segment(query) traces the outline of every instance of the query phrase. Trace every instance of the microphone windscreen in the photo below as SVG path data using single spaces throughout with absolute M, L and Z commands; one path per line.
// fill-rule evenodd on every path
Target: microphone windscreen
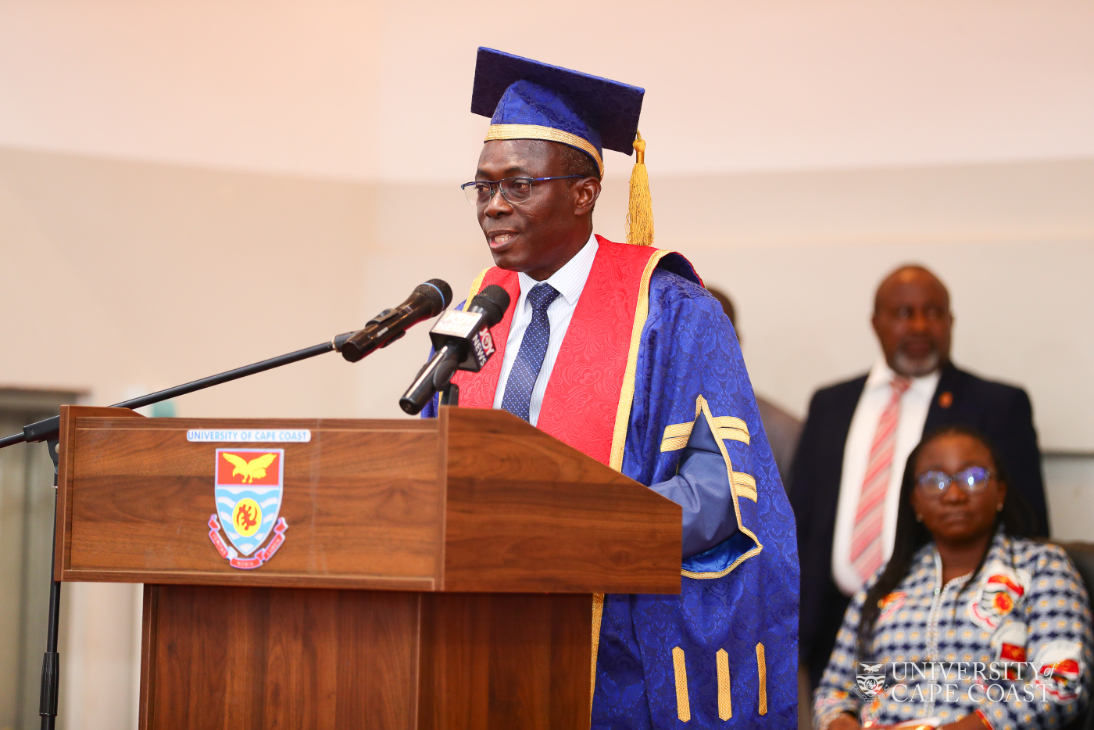
M 502 319 L 510 303 L 510 295 L 499 285 L 489 285 L 480 292 L 471 302 L 469 307 L 479 307 L 489 318 L 488 326 L 494 326 Z
M 432 308 L 430 316 L 435 316 L 448 307 L 452 299 L 452 291 L 448 283 L 439 279 L 432 279 L 416 287 L 415 292 L 427 298 L 430 302 Z

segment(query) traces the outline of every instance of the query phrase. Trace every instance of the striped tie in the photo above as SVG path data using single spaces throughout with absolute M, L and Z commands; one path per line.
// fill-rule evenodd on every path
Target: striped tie
M 512 366 L 505 388 L 501 407 L 525 420 L 530 422 L 530 401 L 548 348 L 550 336 L 550 324 L 547 312 L 549 305 L 561 294 L 548 283 L 539 283 L 529 291 L 526 299 L 533 310 L 532 319 L 524 334 L 522 342 Z
M 864 582 L 881 566 L 883 559 L 882 531 L 885 497 L 889 485 L 899 417 L 901 397 L 910 386 L 910 379 L 896 376 L 891 383 L 891 398 L 880 418 L 870 451 L 867 468 L 858 502 L 852 535 L 850 558 L 856 572 Z

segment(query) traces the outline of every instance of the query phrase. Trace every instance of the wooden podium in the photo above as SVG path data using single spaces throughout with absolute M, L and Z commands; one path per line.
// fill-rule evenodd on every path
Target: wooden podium
M 61 580 L 145 583 L 140 728 L 499 728 L 589 728 L 592 593 L 679 593 L 681 514 L 679 506 L 502 411 L 442 408 L 440 418 L 428 420 L 233 420 L 146 419 L 128 410 L 68 406 L 62 409 L 56 571 Z M 243 535 L 251 530 L 265 541 L 256 547 Z

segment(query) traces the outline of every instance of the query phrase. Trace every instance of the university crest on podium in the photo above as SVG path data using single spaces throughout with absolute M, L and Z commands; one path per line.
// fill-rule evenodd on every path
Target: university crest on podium
M 273 557 L 285 540 L 286 522 L 279 514 L 283 493 L 284 449 L 216 449 L 215 496 L 216 511 L 209 519 L 209 537 L 219 553 L 236 569 L 255 569 Z

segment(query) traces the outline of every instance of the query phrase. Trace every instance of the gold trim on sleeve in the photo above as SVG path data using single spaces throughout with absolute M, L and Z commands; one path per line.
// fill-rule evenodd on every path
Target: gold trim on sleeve
M 667 438 L 664 439 L 661 446 L 661 452 L 665 452 L 683 449 L 686 445 L 688 437 L 686 436 L 677 436 L 679 437 Z
M 761 643 L 757 643 L 756 648 L 756 652 L 758 675 L 758 713 L 761 715 L 766 715 L 768 710 L 767 700 L 766 679 L 766 669 L 764 645 Z
M 743 432 L 745 437 L 745 442 L 748 443 L 748 438 L 749 432 L 747 424 L 743 419 L 731 416 L 721 416 L 714 418 L 715 422 L 720 429 L 735 429 Z
M 576 135 L 554 128 L 540 125 L 518 124 L 499 124 L 490 126 L 484 142 L 493 140 L 536 139 L 557 142 L 577 148 L 587 153 L 596 161 L 601 178 L 604 174 L 604 164 L 601 155 L 591 143 Z
M 684 423 L 666 426 L 664 439 L 661 446 L 661 451 L 665 452 L 683 449 L 686 445 L 693 427 L 693 423 Z M 758 494 L 756 481 L 754 477 L 748 473 L 733 471 L 732 477 L 734 488 L 738 496 L 748 499 L 754 502 L 758 502 Z M 747 431 L 743 431 L 743 438 L 738 437 L 742 434 L 741 430 L 720 427 L 716 433 L 721 440 L 740 440 L 747 443 L 748 436 Z
M 756 546 L 741 555 L 729 566 L 722 571 L 696 572 L 681 570 L 682 576 L 694 579 L 714 579 L 723 577 L 731 572 L 746 560 L 760 553 L 763 548 L 755 533 L 743 525 L 740 509 L 739 498 L 746 495 L 739 493 L 737 488 L 731 461 L 724 441 L 720 439 L 717 442 L 726 465 L 728 477 L 730 481 L 734 513 L 739 531 L 749 537 Z M 700 394 L 696 400 L 696 419 L 701 414 L 706 418 L 712 430 L 716 429 L 716 423 L 705 398 Z
M 673 648 L 672 653 L 676 692 L 678 719 L 683 722 L 687 722 L 691 720 L 690 704 L 688 694 L 685 660 L 685 652 L 678 646 Z
M 723 649 L 719 649 L 716 654 L 717 681 L 718 687 L 718 702 L 719 718 L 724 721 L 732 719 L 731 684 L 728 660 L 728 653 Z
M 734 471 L 732 476 L 736 493 L 741 497 L 749 499 L 755 503 L 758 499 L 757 487 L 755 478 L 751 475 L 747 473 Z
M 666 448 L 665 444 L 678 439 L 682 439 L 686 440 L 690 435 L 693 426 L 693 422 L 684 422 L 686 423 L 673 424 L 666 427 L 663 438 L 662 451 L 675 450 L 672 448 Z
M 728 567 L 721 571 L 703 572 L 696 572 L 685 570 L 681 570 L 681 574 L 685 577 L 696 579 L 715 579 L 723 577 L 731 572 L 746 560 L 758 554 L 762 551 L 762 546 L 757 542 L 756 546 L 743 554 L 739 557 Z M 755 540 L 755 536 L 748 530 L 742 528 L 742 532 L 746 533 Z
M 713 418 L 715 424 L 713 431 L 718 439 L 738 441 L 750 446 L 750 435 L 746 423 L 741 419 L 730 416 L 722 416 Z M 685 447 L 693 427 L 693 422 L 673 424 L 666 427 L 661 448 L 662 452 L 678 450 Z

